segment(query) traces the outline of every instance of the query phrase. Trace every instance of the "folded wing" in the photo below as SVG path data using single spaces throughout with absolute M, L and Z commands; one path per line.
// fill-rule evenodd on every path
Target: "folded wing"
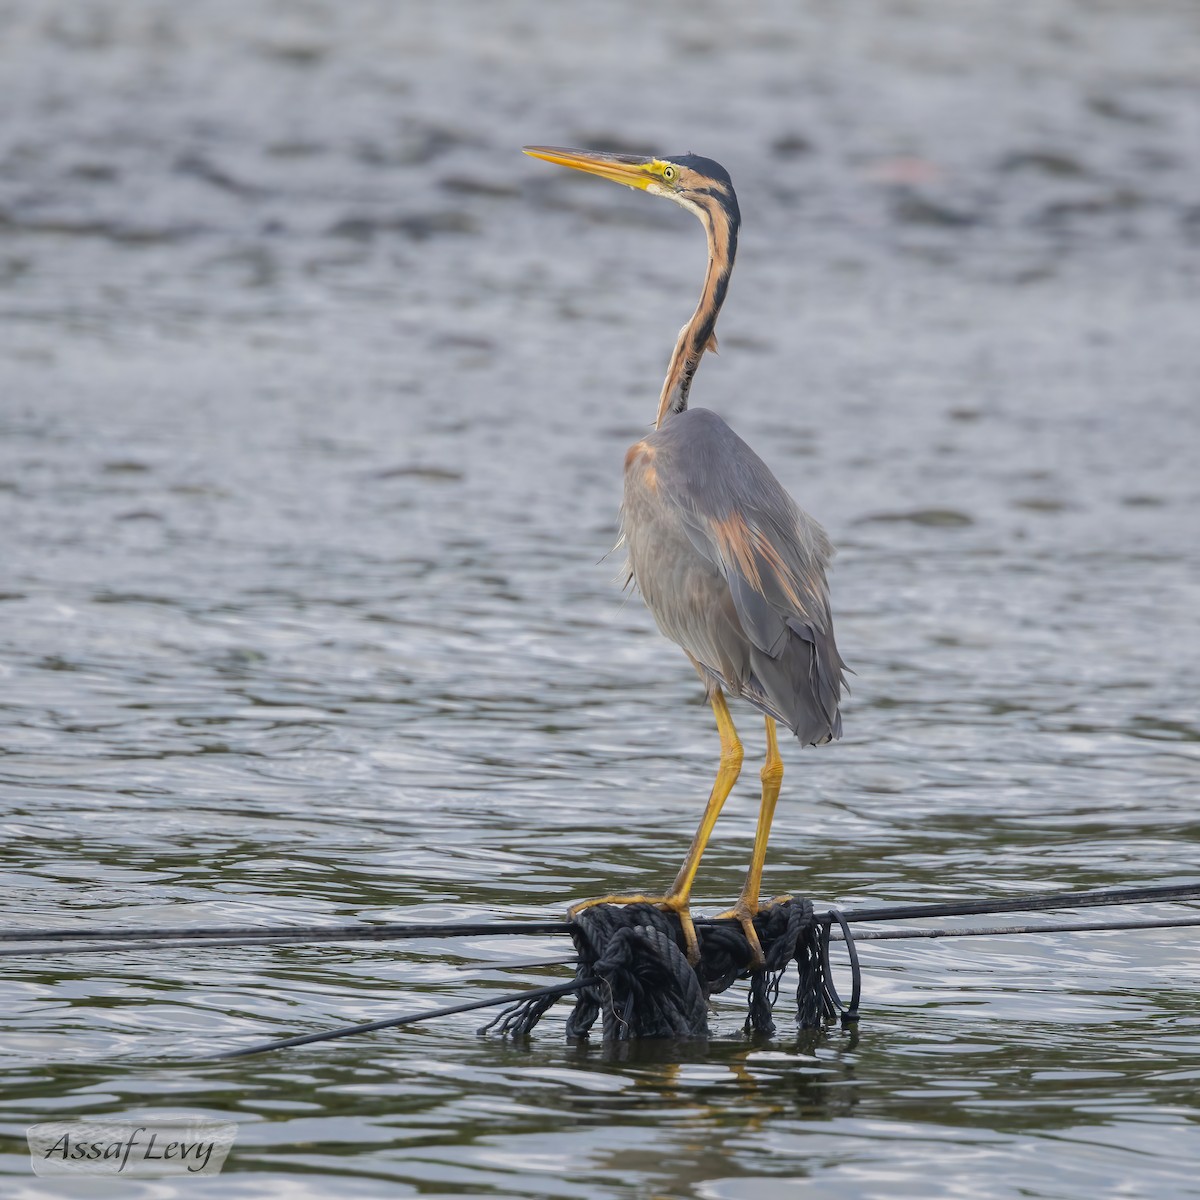
M 693 547 L 724 576 L 741 629 L 748 642 L 749 677 L 724 683 L 788 726 L 803 743 L 823 743 L 841 736 L 839 703 L 844 681 L 844 667 L 834 637 L 824 569 L 833 551 L 820 525 L 799 510 L 765 468 L 769 481 L 759 480 L 760 504 L 732 503 L 720 494 L 700 496 L 681 479 L 672 497 Z M 702 664 L 714 676 L 719 674 L 711 664 Z

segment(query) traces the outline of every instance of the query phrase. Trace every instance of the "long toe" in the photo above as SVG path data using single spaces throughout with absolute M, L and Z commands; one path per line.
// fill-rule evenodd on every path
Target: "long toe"
M 761 970 L 766 964 L 766 959 L 753 922 L 753 918 L 741 918 L 740 922 L 751 951 L 751 957 L 747 967 L 753 970 Z
M 579 902 L 568 908 L 568 919 L 572 920 L 580 913 L 590 908 L 602 905 L 626 906 L 633 904 L 647 904 L 664 909 L 675 914 L 679 920 L 684 940 L 685 951 L 689 964 L 694 967 L 700 962 L 700 954 L 698 938 L 686 899 L 676 894 L 664 895 L 637 894 L 612 894 Z
M 739 922 L 750 948 L 751 956 L 747 965 L 750 969 L 757 970 L 765 966 L 766 959 L 754 925 L 754 919 L 760 909 L 757 904 L 752 908 L 742 900 L 733 908 L 718 915 L 717 919 L 733 919 Z
M 639 894 L 611 894 L 578 902 L 571 906 L 568 910 L 568 918 L 572 919 L 579 913 L 589 908 L 604 905 L 611 905 L 622 906 L 634 904 L 648 904 L 656 906 L 662 906 L 667 905 L 670 898 L 662 895 Z

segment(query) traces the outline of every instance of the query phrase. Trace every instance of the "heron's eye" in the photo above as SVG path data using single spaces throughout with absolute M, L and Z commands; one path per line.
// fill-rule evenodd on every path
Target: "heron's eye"
M 674 181 L 677 175 L 677 171 L 675 167 L 667 164 L 662 171 L 662 175 L 665 181 L 670 182 Z

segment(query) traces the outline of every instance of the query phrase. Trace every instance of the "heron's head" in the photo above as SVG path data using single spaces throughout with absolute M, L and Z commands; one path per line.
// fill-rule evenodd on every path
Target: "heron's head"
M 713 160 L 690 154 L 667 157 L 650 157 L 543 146 L 526 146 L 524 153 L 550 162 L 580 170 L 666 198 L 693 212 L 701 221 L 707 233 L 709 262 L 701 297 L 694 315 L 680 331 L 660 397 L 656 426 L 687 407 L 690 385 L 701 358 L 707 349 L 716 349 L 715 322 L 723 303 L 736 253 L 740 213 L 729 173 Z
M 534 157 L 596 175 L 671 200 L 695 214 L 711 229 L 720 226 L 736 232 L 740 219 L 736 196 L 728 171 L 713 160 L 691 154 L 663 157 L 651 157 L 544 146 L 525 146 L 524 152 Z

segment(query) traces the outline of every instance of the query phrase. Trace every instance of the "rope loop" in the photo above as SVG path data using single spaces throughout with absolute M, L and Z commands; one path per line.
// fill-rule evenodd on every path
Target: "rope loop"
M 833 910 L 822 924 L 819 940 L 819 949 L 823 982 L 823 1013 L 830 1019 L 838 1016 L 843 1027 L 855 1024 L 859 1018 L 859 1007 L 861 996 L 861 970 L 856 943 L 845 917 L 839 910 Z M 849 1005 L 843 1003 L 834 983 L 829 958 L 830 935 L 833 921 L 838 922 L 847 950 L 851 972 L 851 996 Z

